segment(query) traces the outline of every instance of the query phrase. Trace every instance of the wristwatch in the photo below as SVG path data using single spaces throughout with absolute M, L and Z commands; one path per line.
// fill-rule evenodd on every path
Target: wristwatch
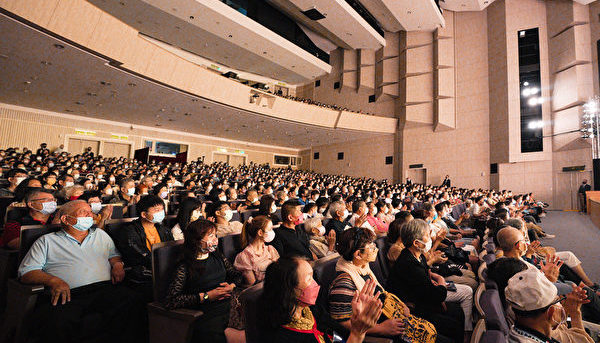
M 203 303 L 209 300 L 209 296 L 207 292 L 205 294 L 204 292 L 201 298 L 201 302 Z

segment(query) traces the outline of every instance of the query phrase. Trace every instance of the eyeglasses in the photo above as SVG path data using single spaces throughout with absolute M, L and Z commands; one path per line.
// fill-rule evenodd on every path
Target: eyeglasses
M 55 198 L 40 198 L 38 199 L 34 199 L 30 200 L 30 202 L 39 201 L 55 201 Z

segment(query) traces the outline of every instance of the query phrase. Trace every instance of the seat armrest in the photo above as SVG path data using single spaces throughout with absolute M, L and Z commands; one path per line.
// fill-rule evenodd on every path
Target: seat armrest
M 0 256 L 9 256 L 14 255 L 18 256 L 19 252 L 19 250 L 13 249 L 0 249 Z
M 169 310 L 163 307 L 160 303 L 156 302 L 148 303 L 148 311 L 156 314 L 172 318 L 191 322 L 194 321 L 203 315 L 203 312 L 198 310 L 184 309 L 179 309 Z
M 22 283 L 16 279 L 9 279 L 8 282 L 8 289 L 18 292 L 20 294 L 28 294 L 32 295 L 34 294 L 38 294 L 44 291 L 44 285 L 38 284 L 26 284 Z

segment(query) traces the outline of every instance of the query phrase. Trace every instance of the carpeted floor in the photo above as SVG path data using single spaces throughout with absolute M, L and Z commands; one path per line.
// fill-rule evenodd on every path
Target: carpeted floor
M 553 211 L 549 211 L 546 217 L 542 219 L 542 227 L 548 233 L 557 235 L 555 239 L 543 239 L 542 243 L 555 247 L 557 251 L 570 250 L 582 261 L 582 266 L 592 281 L 600 283 L 600 229 L 593 224 L 588 216 L 577 212 Z

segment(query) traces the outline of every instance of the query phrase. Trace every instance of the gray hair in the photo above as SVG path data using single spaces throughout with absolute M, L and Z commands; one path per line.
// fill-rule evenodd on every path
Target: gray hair
M 313 228 L 315 228 L 319 227 L 321 222 L 321 218 L 309 218 L 304 221 L 304 227 L 306 231 L 306 232 L 310 233 L 311 232 Z
M 26 193 L 24 200 L 26 204 L 36 197 L 37 195 L 41 193 L 45 193 L 52 194 L 52 192 L 48 190 L 41 188 L 35 188 Z
M 523 221 L 519 219 L 515 218 L 512 218 L 505 221 L 505 224 L 515 228 L 519 230 L 522 230 L 523 228 Z
M 415 219 L 403 225 L 401 229 L 400 236 L 403 243 L 407 248 L 413 246 L 415 240 L 422 240 L 428 230 L 430 229 L 429 224 L 421 219 Z
M 336 212 L 339 211 L 343 212 L 346 207 L 345 208 L 345 203 L 342 201 L 338 201 L 331 203 L 329 207 L 329 215 L 333 218 L 337 218 L 337 216 Z
M 74 212 L 76 206 L 83 203 L 87 205 L 87 202 L 83 200 L 73 200 L 66 203 L 59 208 L 57 216 L 60 219 L 64 215 L 72 215 L 70 214 Z

